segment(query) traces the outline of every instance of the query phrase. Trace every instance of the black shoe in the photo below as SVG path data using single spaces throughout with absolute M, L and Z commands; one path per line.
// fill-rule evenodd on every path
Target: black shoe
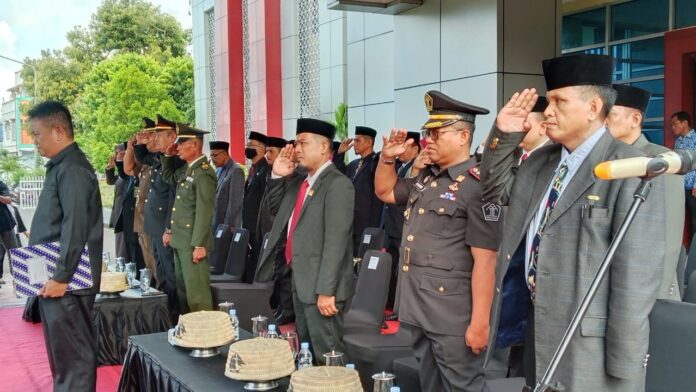
M 385 317 L 384 320 L 387 321 L 397 321 L 398 319 L 398 315 L 397 313 L 393 313 Z

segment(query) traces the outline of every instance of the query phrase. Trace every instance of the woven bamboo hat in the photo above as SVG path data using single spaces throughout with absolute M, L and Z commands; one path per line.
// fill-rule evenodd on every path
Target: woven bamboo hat
M 295 369 L 294 359 L 289 346 L 288 342 L 282 339 L 254 338 L 233 343 L 230 347 L 224 373 L 228 377 L 236 380 L 251 381 L 269 381 L 279 379 L 287 376 L 293 373 Z
M 301 369 L 292 374 L 291 378 L 289 391 L 296 392 L 361 392 L 363 391 L 357 370 L 348 368 L 335 366 L 322 366 L 320 367 L 309 367 Z
M 229 316 L 223 312 L 217 311 L 201 311 L 180 315 L 174 334 L 174 343 L 179 346 L 189 348 L 195 348 L 199 349 L 220 347 L 229 343 L 235 338 Z

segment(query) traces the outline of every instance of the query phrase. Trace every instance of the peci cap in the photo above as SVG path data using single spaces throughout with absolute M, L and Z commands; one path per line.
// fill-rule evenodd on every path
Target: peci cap
M 639 88 L 622 84 L 615 84 L 611 86 L 617 93 L 617 97 L 614 105 L 622 106 L 637 109 L 645 114 L 651 95 L 649 91 Z
M 423 125 L 421 129 L 430 129 L 443 127 L 454 123 L 458 121 L 463 121 L 474 124 L 476 115 L 481 114 L 488 114 L 490 110 L 462 102 L 452 98 L 439 91 L 431 90 L 424 95 L 426 109 L 429 113 L 428 121 Z
M 614 62 L 612 57 L 605 55 L 578 54 L 576 55 L 562 56 L 544 60 L 542 62 L 543 71 L 546 83 L 547 91 L 565 87 L 589 85 L 611 87 Z
M 301 118 L 297 120 L 296 131 L 297 136 L 302 133 L 313 133 L 327 138 L 332 141 L 334 139 L 336 131 L 334 125 L 324 121 L 316 119 L 306 118 Z

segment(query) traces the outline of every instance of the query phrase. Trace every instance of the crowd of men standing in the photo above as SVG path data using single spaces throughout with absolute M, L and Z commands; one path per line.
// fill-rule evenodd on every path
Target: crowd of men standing
M 630 204 L 639 179 L 603 181 L 593 175 L 594 166 L 603 161 L 662 153 L 665 148 L 649 143 L 640 130 L 650 95 L 641 88 L 611 85 L 612 58 L 606 55 L 573 55 L 543 61 L 547 97 L 541 97 L 533 87 L 514 94 L 497 115 L 480 157 L 471 154 L 476 117 L 490 112 L 433 90 L 423 97 L 428 116 L 420 134 L 396 128 L 383 138 L 382 151 L 375 152 L 376 129 L 358 125 L 354 137 L 335 144 L 335 126 L 317 119 L 298 119 L 293 142 L 252 132 L 245 147 L 245 157 L 250 160 L 247 176 L 229 154 L 228 142 L 210 141 L 211 164 L 202 149 L 206 132 L 159 116 L 117 147 L 105 173 L 116 190 L 111 224 L 117 234 L 117 254 L 155 271 L 157 286 L 167 294 L 172 319 L 185 312 L 212 309 L 209 257 L 213 249 L 213 232 L 219 225 L 250 230 L 250 249 L 242 281 L 276 281 L 271 301 L 279 324 L 295 321 L 300 340 L 309 342 L 317 355 L 332 350 L 343 352 L 343 312 L 354 291 L 354 261 L 364 229 L 381 226 L 387 233 L 384 246 L 394 259 L 388 302 L 411 337 L 423 391 L 482 391 L 486 364 L 497 350 L 508 349 L 509 375 L 524 376 L 532 387 L 542 374 Z M 694 183 L 677 175 L 654 178 L 650 197 L 641 209 L 562 364 L 555 377 L 571 390 L 634 391 L 644 389 L 650 311 L 657 298 L 678 298 L 676 264 L 685 205 L 690 206 Z M 73 140 L 70 113 L 59 102 L 40 103 L 29 113 L 38 151 L 49 160 L 46 181 L 33 224 L 29 243 L 62 242 L 61 267 L 43 289 L 39 301 L 56 389 L 79 390 L 94 383 L 94 356 L 87 338 L 72 341 L 58 338 L 77 330 L 90 337 L 88 315 L 97 287 L 64 295 L 76 262 L 75 253 L 88 243 L 96 283 L 101 270 L 101 202 L 93 170 Z M 671 121 L 681 147 L 696 148 L 696 134 L 689 127 L 689 117 L 677 112 Z M 358 157 L 346 165 L 345 153 L 352 147 Z M 67 316 L 75 308 L 82 310 L 79 317 Z

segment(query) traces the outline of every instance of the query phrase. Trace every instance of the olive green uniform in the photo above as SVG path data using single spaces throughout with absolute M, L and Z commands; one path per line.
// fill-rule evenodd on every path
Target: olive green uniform
M 161 158 L 162 166 L 162 175 L 167 181 L 175 180 L 177 186 L 175 199 L 171 215 L 171 241 L 170 245 L 174 250 L 175 271 L 178 300 L 182 314 L 190 311 L 213 310 L 210 288 L 210 274 L 209 261 L 207 257 L 203 259 L 198 263 L 193 263 L 192 254 L 195 247 L 204 247 L 209 255 L 214 243 L 211 225 L 215 201 L 217 179 L 214 171 L 204 156 L 193 162 L 174 171 L 174 158 L 165 156 Z

